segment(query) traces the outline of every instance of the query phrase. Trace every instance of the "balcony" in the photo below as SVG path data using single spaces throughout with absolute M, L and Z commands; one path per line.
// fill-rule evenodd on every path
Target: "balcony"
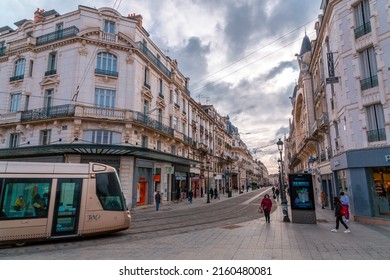
M 378 79 L 377 75 L 375 75 L 368 78 L 361 80 L 360 79 L 361 90 L 364 90 L 372 88 L 378 86 Z
M 127 111 L 118 109 L 102 107 L 82 106 L 77 106 L 77 108 L 75 116 L 79 116 L 84 117 L 101 119 L 118 120 L 122 121 L 126 119 L 126 112 Z
M 56 69 L 51 69 L 53 70 L 49 70 L 45 72 L 45 76 L 57 75 L 56 74 Z
M 22 112 L 21 119 L 21 121 L 29 121 L 40 120 L 64 117 L 74 116 L 74 105 L 68 104 L 67 105 L 63 105 L 48 107 L 30 110 Z
M 100 39 L 103 41 L 113 43 L 117 43 L 118 39 L 117 35 L 112 33 L 104 32 L 100 32 Z
M 209 152 L 208 147 L 206 144 L 202 143 L 198 143 L 198 147 L 197 148 L 201 151 L 205 152 Z
M 369 21 L 358 27 L 354 29 L 355 39 L 359 38 L 368 33 L 371 32 L 371 25 L 370 21 Z
M 77 36 L 77 34 L 79 30 L 76 26 L 72 26 L 64 29 L 53 32 L 40 36 L 36 38 L 36 45 L 38 46 L 48 44 L 57 41 Z
M 148 59 L 152 61 L 153 64 L 162 72 L 168 77 L 171 77 L 171 72 L 166 66 L 161 63 L 160 59 L 156 56 L 148 49 L 146 45 L 145 46 L 142 42 L 138 42 L 135 44 L 137 44 L 139 49 Z
M 118 73 L 117 71 L 113 71 L 101 69 L 96 68 L 95 70 L 95 74 L 100 75 L 108 76 L 113 77 L 118 77 Z
M 146 126 L 164 133 L 172 136 L 174 135 L 174 131 L 173 129 L 150 117 L 146 114 L 144 114 L 140 112 L 132 112 L 132 117 L 134 122 L 137 123 L 141 124 Z
M 19 75 L 11 77 L 10 78 L 10 82 L 19 81 L 24 79 L 24 75 Z
M 28 38 L 24 38 L 13 41 L 8 43 L 9 49 L 9 51 L 13 51 L 21 48 L 30 47 L 28 46 L 32 47 L 36 45 L 36 38 L 32 37 L 26 37 Z
M 383 129 L 371 130 L 367 131 L 367 136 L 368 142 L 371 142 L 384 141 L 388 138 L 386 138 L 386 133 L 384 127 Z
M 21 112 L 10 112 L 12 113 L 0 114 L 0 125 L 2 124 L 6 124 L 15 123 L 19 122 L 21 118 Z

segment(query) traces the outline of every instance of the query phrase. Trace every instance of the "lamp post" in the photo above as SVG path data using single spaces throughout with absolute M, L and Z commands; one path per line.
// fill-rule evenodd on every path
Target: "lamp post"
M 283 161 L 282 155 L 283 147 L 283 141 L 279 138 L 278 142 L 276 143 L 279 151 L 280 153 L 280 181 L 279 183 L 281 187 L 281 202 L 283 214 L 283 222 L 290 222 L 290 220 L 288 214 L 288 208 L 286 196 L 286 191 L 284 181 Z
M 210 203 L 210 180 L 209 176 L 210 166 L 210 162 L 207 162 L 208 179 L 207 190 L 207 203 Z

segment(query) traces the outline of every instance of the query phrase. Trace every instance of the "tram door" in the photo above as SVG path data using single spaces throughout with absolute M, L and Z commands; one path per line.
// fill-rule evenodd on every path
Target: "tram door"
M 77 233 L 78 227 L 77 229 L 78 223 L 80 210 L 80 206 L 82 183 L 82 179 L 64 178 L 62 179 L 58 179 L 56 193 L 55 206 L 53 218 L 52 236 L 72 235 Z

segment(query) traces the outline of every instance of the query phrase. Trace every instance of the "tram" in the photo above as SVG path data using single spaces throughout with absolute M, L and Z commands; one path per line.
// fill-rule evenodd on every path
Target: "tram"
M 77 238 L 125 230 L 129 228 L 131 220 L 130 212 L 127 208 L 117 173 L 113 167 L 98 163 L 87 163 L 83 164 L 65 163 L 5 162 L 0 162 L 0 244 L 8 244 L 23 245 L 28 242 L 66 238 Z

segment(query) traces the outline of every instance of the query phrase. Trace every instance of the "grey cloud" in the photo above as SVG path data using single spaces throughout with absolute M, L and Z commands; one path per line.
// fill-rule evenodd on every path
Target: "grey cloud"
M 290 61 L 283 61 L 279 63 L 276 67 L 272 68 L 264 78 L 266 80 L 272 79 L 277 75 L 284 71 L 286 69 L 290 68 L 294 70 L 298 70 L 298 66 L 296 61 L 294 60 Z

